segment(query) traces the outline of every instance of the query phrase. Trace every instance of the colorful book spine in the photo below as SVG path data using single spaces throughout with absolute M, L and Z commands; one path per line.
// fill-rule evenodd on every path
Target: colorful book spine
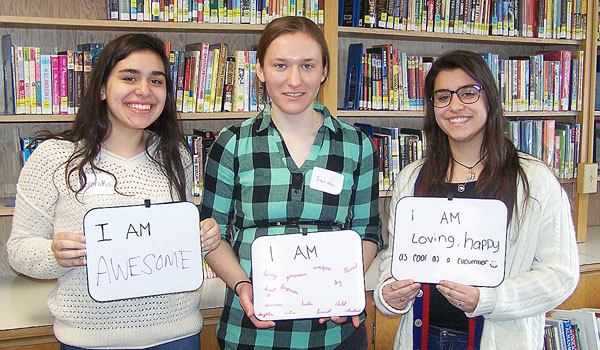
M 51 66 L 52 88 L 52 114 L 60 114 L 60 76 L 59 63 L 59 59 L 58 55 L 50 55 Z
M 68 72 L 67 55 L 58 54 L 58 80 L 59 88 L 58 92 L 59 100 L 59 114 L 68 114 L 68 88 L 69 84 L 68 79 Z
M 41 63 L 40 67 L 41 73 L 41 79 L 42 101 L 42 114 L 52 114 L 53 109 L 52 104 L 52 70 L 51 59 L 50 55 L 41 55 L 40 57 Z

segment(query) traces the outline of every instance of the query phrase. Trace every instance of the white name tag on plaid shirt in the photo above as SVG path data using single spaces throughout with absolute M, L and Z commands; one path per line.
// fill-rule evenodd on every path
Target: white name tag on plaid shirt
M 343 175 L 330 170 L 318 167 L 314 167 L 312 173 L 310 184 L 310 188 L 316 190 L 328 193 L 334 195 L 339 195 L 343 187 L 344 176 Z

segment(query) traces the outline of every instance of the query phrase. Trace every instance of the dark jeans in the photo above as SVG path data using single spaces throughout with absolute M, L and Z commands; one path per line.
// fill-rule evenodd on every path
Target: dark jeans
M 200 349 L 200 339 L 198 334 L 166 343 L 146 349 L 150 350 L 177 350 Z M 87 350 L 84 348 L 76 347 L 60 343 L 60 350 Z
M 367 336 L 365 322 L 362 322 L 358 328 L 345 340 L 336 348 L 342 350 L 367 350 Z
M 428 350 L 467 350 L 468 346 L 468 332 L 462 332 L 456 331 L 449 329 L 441 328 L 433 326 L 429 326 L 428 345 Z

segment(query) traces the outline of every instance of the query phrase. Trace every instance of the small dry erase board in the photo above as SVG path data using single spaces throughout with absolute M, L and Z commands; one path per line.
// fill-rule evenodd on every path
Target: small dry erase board
M 493 287 L 499 285 L 504 280 L 506 245 L 507 208 L 501 200 L 481 199 L 414 197 L 404 197 L 396 204 L 395 225 L 392 258 L 392 276 L 398 280 L 411 279 L 417 282 L 430 283 L 439 283 L 442 279 L 474 286 Z
M 289 234 L 259 237 L 252 242 L 251 250 L 254 308 L 254 315 L 261 320 L 275 320 L 317 318 L 358 315 L 365 307 L 365 298 L 362 249 L 362 239 L 355 231 L 344 230 L 327 232 L 314 232 L 306 234 Z
M 86 237 L 88 289 L 91 297 L 97 301 L 107 301 L 194 290 L 200 287 L 203 282 L 199 211 L 193 203 L 182 202 L 150 204 L 147 200 L 145 205 L 113 207 L 91 209 L 84 217 L 84 233 Z

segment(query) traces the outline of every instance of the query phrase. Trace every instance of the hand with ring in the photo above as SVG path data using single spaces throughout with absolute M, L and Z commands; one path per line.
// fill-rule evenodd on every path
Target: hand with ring
M 415 298 L 419 291 L 421 287 L 421 283 L 416 283 L 412 280 L 404 280 L 398 281 L 394 280 L 393 282 L 387 284 L 382 287 L 382 295 L 384 300 L 392 307 L 396 309 L 404 309 L 407 305 L 409 301 Z
M 453 305 L 460 310 L 469 313 L 473 312 L 477 306 L 479 299 L 479 289 L 475 287 L 454 282 L 448 281 L 441 281 L 436 287 L 439 292 Z

